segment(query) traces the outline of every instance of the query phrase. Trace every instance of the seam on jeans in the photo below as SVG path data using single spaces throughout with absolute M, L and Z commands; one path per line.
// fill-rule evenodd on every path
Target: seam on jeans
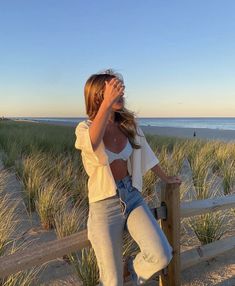
M 124 215 L 126 210 L 126 206 L 125 202 L 120 198 L 122 197 L 119 198 L 120 200 L 124 205 L 124 209 L 123 214 Z

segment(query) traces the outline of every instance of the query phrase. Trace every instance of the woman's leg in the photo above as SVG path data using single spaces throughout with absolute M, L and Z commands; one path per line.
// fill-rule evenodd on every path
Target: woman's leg
M 95 253 L 99 269 L 100 279 L 100 286 L 118 286 L 123 285 L 123 263 L 122 259 L 123 249 L 123 232 L 125 220 L 121 212 L 121 207 L 118 198 L 114 200 L 107 200 L 94 203 L 90 205 L 88 221 L 87 225 L 88 231 L 88 237 L 91 243 Z
M 137 243 L 140 248 L 140 252 L 136 256 L 133 261 L 131 259 L 128 266 L 131 273 L 132 279 L 135 281 L 136 285 L 140 285 L 144 283 L 154 274 L 167 266 L 172 258 L 172 248 L 169 243 L 166 237 L 145 201 L 141 205 L 131 211 L 127 220 L 127 227 L 129 232 L 132 237 Z

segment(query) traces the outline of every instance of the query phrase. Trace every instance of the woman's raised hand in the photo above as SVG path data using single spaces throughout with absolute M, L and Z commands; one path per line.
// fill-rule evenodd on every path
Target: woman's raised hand
M 108 104 L 112 105 L 117 101 L 121 98 L 120 97 L 124 95 L 124 91 L 125 87 L 123 83 L 123 82 L 116 78 L 112 78 L 109 82 L 105 81 L 104 99 L 104 100 L 108 102 Z

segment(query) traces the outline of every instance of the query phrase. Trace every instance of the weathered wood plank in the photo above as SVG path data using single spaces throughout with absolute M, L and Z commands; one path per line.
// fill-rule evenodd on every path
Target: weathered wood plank
M 212 243 L 192 249 L 181 253 L 181 270 L 184 270 L 197 264 L 201 262 L 217 256 L 231 250 L 235 248 L 235 236 L 231 237 L 225 238 L 224 239 L 216 241 Z
M 61 239 L 55 240 L 37 245 L 32 246 L 28 249 L 20 251 L 14 254 L 8 256 L 0 257 L 0 277 L 6 276 L 10 274 L 17 273 L 18 271 L 25 270 L 34 266 L 40 265 L 51 260 L 61 257 L 64 255 L 74 251 L 78 251 L 84 247 L 91 246 L 91 245 L 87 237 L 87 230 L 83 230 L 83 231 Z M 157 215 L 157 219 L 164 218 L 166 215 L 166 207 L 160 207 L 158 208 L 152 208 L 151 210 L 156 217 Z
M 72 235 L 61 239 L 55 240 L 37 245 L 32 246 L 29 248 L 10 255 L 1 257 L 0 260 L 0 277 L 4 277 L 10 274 L 16 273 L 19 271 L 28 269 L 34 266 L 41 265 L 46 262 L 55 259 L 71 252 L 76 251 L 85 247 L 89 247 L 90 243 L 87 237 L 87 230 L 83 230 L 80 232 Z
M 180 210 L 179 208 L 180 204 L 180 200 L 179 185 L 175 184 L 167 184 L 166 186 L 161 188 L 161 202 L 166 205 L 167 213 L 167 220 L 161 220 L 161 225 L 164 232 L 169 242 L 173 249 L 173 257 L 170 263 L 167 268 L 167 275 L 160 274 L 160 286 L 181 286 L 180 277 Z
M 182 217 L 188 217 L 202 214 L 214 211 L 216 211 L 224 209 L 235 208 L 235 195 L 227 195 L 227 196 L 202 200 L 195 201 L 189 202 L 183 202 L 180 204 L 181 216 Z

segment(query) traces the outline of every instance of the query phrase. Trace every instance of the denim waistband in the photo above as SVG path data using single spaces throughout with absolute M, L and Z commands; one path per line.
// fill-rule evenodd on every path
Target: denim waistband
M 131 185 L 132 184 L 130 184 L 132 180 L 132 176 L 130 175 L 128 175 L 122 179 L 118 180 L 115 180 L 115 181 L 117 188 L 122 188 L 123 186 L 128 187 Z

